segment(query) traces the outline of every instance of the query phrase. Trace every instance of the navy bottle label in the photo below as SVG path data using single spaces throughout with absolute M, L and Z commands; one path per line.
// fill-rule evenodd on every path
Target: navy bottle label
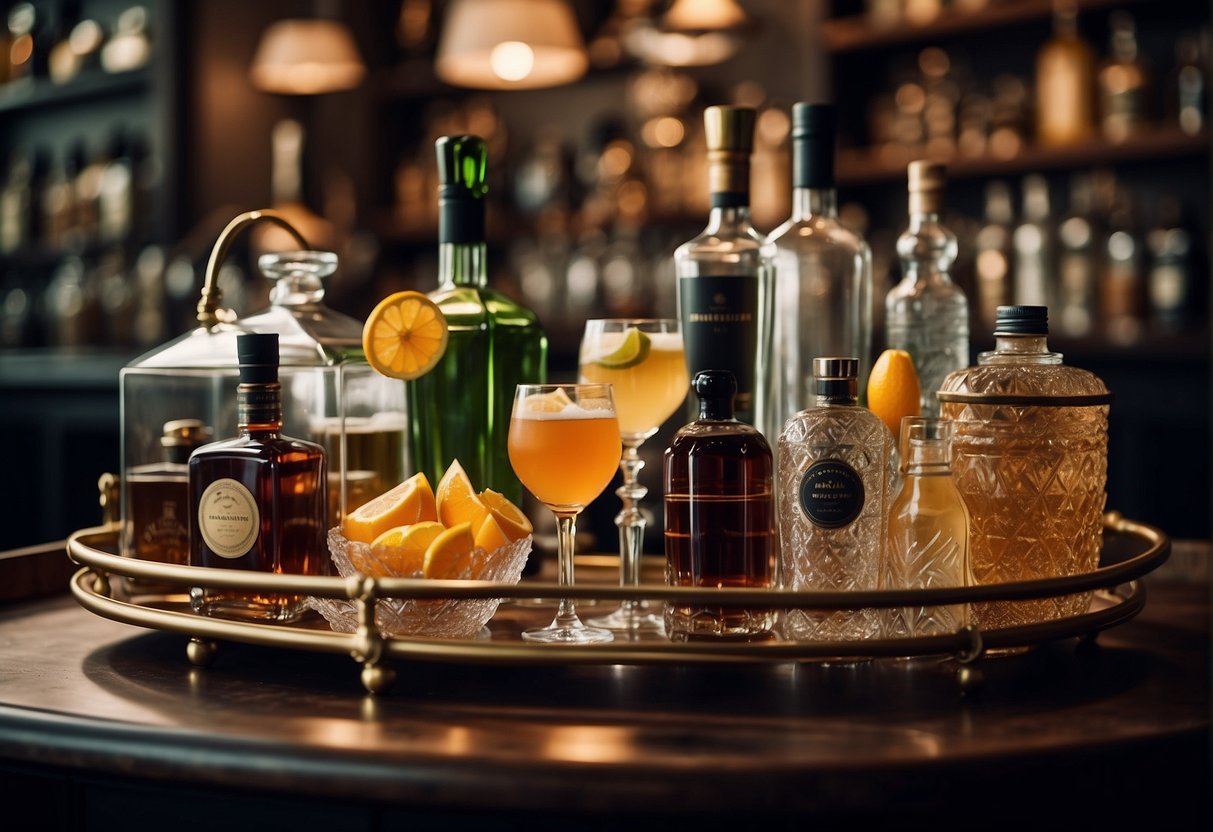
M 754 416 L 755 369 L 758 335 L 758 305 L 759 283 L 757 275 L 733 275 L 721 276 L 702 275 L 679 278 L 679 304 L 688 371 L 691 377 L 701 370 L 728 370 L 736 377 L 738 387 L 735 402 L 735 415 L 740 420 L 752 423 Z
M 838 460 L 823 460 L 811 465 L 801 480 L 800 491 L 800 504 L 808 519 L 818 527 L 829 529 L 845 527 L 854 521 L 861 513 L 865 502 L 865 491 L 861 477 L 850 465 Z

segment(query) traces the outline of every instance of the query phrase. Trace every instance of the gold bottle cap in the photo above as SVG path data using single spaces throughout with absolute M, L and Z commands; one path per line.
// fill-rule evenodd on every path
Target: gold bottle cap
M 708 150 L 709 184 L 712 194 L 734 194 L 745 198 L 732 201 L 727 204 L 740 205 L 748 204 L 749 182 L 749 163 L 753 145 L 756 111 L 753 107 L 730 106 L 711 106 L 704 110 L 705 137 Z
M 209 442 L 213 432 L 203 421 L 195 419 L 179 419 L 166 422 L 163 427 L 163 434 L 161 438 L 161 445 L 167 448 L 182 445 L 187 445 L 192 447 Z
M 943 163 L 926 160 L 919 160 L 909 163 L 908 170 L 909 213 L 940 213 L 943 209 L 946 184 L 946 167 Z

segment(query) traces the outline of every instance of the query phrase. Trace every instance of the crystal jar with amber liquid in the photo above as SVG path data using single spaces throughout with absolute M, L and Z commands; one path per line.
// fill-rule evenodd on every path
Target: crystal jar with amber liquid
M 978 365 L 949 374 L 939 391 L 943 416 L 954 423 L 952 475 L 970 515 L 970 562 L 974 582 L 979 585 L 1060 577 L 1089 572 L 1098 567 L 1106 492 L 1108 419 L 1111 396 L 1103 382 L 1090 372 L 1063 364 L 1063 355 L 1048 348 L 1048 309 L 1042 306 L 999 306 L 993 351 L 980 353 Z M 972 606 L 974 623 L 982 629 L 1016 626 L 1080 614 L 1088 608 L 1090 592 L 1035 600 L 979 603 Z
M 124 529 L 125 545 L 135 557 L 159 563 L 182 565 L 189 564 L 188 459 L 193 450 L 211 440 L 212 430 L 198 419 L 180 419 L 165 423 L 160 442 L 165 453 L 162 462 L 136 466 L 127 471 L 127 488 L 132 500 L 128 524 Z M 182 592 L 181 587 L 140 579 L 127 578 L 128 592 Z
M 692 386 L 699 399 L 699 418 L 677 431 L 664 455 L 665 543 L 669 586 L 768 588 L 776 585 L 776 551 L 774 540 L 773 464 L 771 449 L 759 430 L 734 418 L 737 381 L 730 371 L 710 370 L 697 372 Z M 768 635 L 774 623 L 775 610 L 728 607 L 666 604 L 665 629 L 670 639 L 684 641 L 696 638 L 759 638 Z
M 331 561 L 325 542 L 328 513 L 326 455 L 322 445 L 282 436 L 282 390 L 279 380 L 279 336 L 273 332 L 237 336 L 240 382 L 237 390 L 238 436 L 199 447 L 189 458 L 189 477 L 191 565 L 281 574 L 329 575 Z M 301 616 L 307 598 L 270 592 L 192 587 L 191 607 L 200 614 L 256 620 L 291 621 Z

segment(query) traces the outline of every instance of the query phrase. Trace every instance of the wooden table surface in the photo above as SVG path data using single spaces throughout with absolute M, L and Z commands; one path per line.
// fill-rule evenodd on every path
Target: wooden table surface
M 0 605 L 0 800 L 64 802 L 46 828 L 73 828 L 123 795 L 139 795 L 131 805 L 175 813 L 173 829 L 214 827 L 217 818 L 290 817 L 369 830 L 405 821 L 526 821 L 528 828 L 607 828 L 692 821 L 702 828 L 763 820 L 771 828 L 803 828 L 804 821 L 894 821 L 903 828 L 979 819 L 988 829 L 1047 817 L 1072 824 L 1098 818 L 1101 827 L 1171 818 L 1162 828 L 1208 828 L 1210 769 L 1209 545 L 1179 545 L 1170 563 L 1147 579 L 1148 601 L 1143 614 L 1087 643 L 1069 640 L 1048 644 L 1021 656 L 983 661 L 985 683 L 976 696 L 961 696 L 950 664 L 877 661 L 845 666 L 798 663 L 748 667 L 517 667 L 421 664 L 401 665 L 398 681 L 386 696 L 365 695 L 348 657 L 226 643 L 212 668 L 193 669 L 184 657 L 185 636 L 149 631 L 95 617 L 63 594 Z M 199 801 L 198 811 L 181 813 L 181 806 Z

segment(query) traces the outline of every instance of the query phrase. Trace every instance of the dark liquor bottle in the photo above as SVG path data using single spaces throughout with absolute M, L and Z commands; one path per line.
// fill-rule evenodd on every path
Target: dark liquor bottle
M 282 397 L 278 374 L 279 354 L 277 333 L 239 335 L 236 340 L 241 373 L 237 394 L 239 436 L 199 447 L 189 459 L 191 565 L 273 573 L 328 575 L 331 561 L 324 546 L 328 506 L 325 452 L 320 445 L 282 436 Z M 305 597 L 270 592 L 191 588 L 191 605 L 196 613 L 259 620 L 289 621 L 298 618 L 304 609 Z
M 665 538 L 668 583 L 673 586 L 770 588 L 776 583 L 776 552 L 774 542 L 773 463 L 770 447 L 759 431 L 733 417 L 737 383 L 731 372 L 710 369 L 697 374 L 692 385 L 699 399 L 699 418 L 678 430 L 664 456 Z M 775 610 L 728 607 L 702 607 L 667 604 L 665 611 L 666 632 L 672 640 L 685 640 L 698 637 L 762 637 L 774 624 Z
M 130 501 L 130 520 L 123 552 L 130 556 L 166 564 L 185 565 L 190 561 L 188 460 L 193 450 L 210 441 L 212 432 L 203 422 L 193 419 L 181 419 L 165 423 L 161 440 L 165 455 L 161 462 L 131 467 L 126 473 L 128 497 Z M 130 592 L 148 592 L 167 593 L 183 591 L 180 586 L 159 584 L 151 581 L 131 579 L 126 583 Z
M 738 419 L 762 427 L 768 424 L 767 368 L 771 360 L 773 279 L 775 248 L 750 222 L 750 161 L 756 112 L 748 107 L 714 106 L 704 110 L 711 206 L 707 227 L 696 237 L 678 247 L 674 254 L 678 286 L 678 305 L 689 374 L 709 369 L 727 369 L 735 375 L 738 387 L 736 406 Z

